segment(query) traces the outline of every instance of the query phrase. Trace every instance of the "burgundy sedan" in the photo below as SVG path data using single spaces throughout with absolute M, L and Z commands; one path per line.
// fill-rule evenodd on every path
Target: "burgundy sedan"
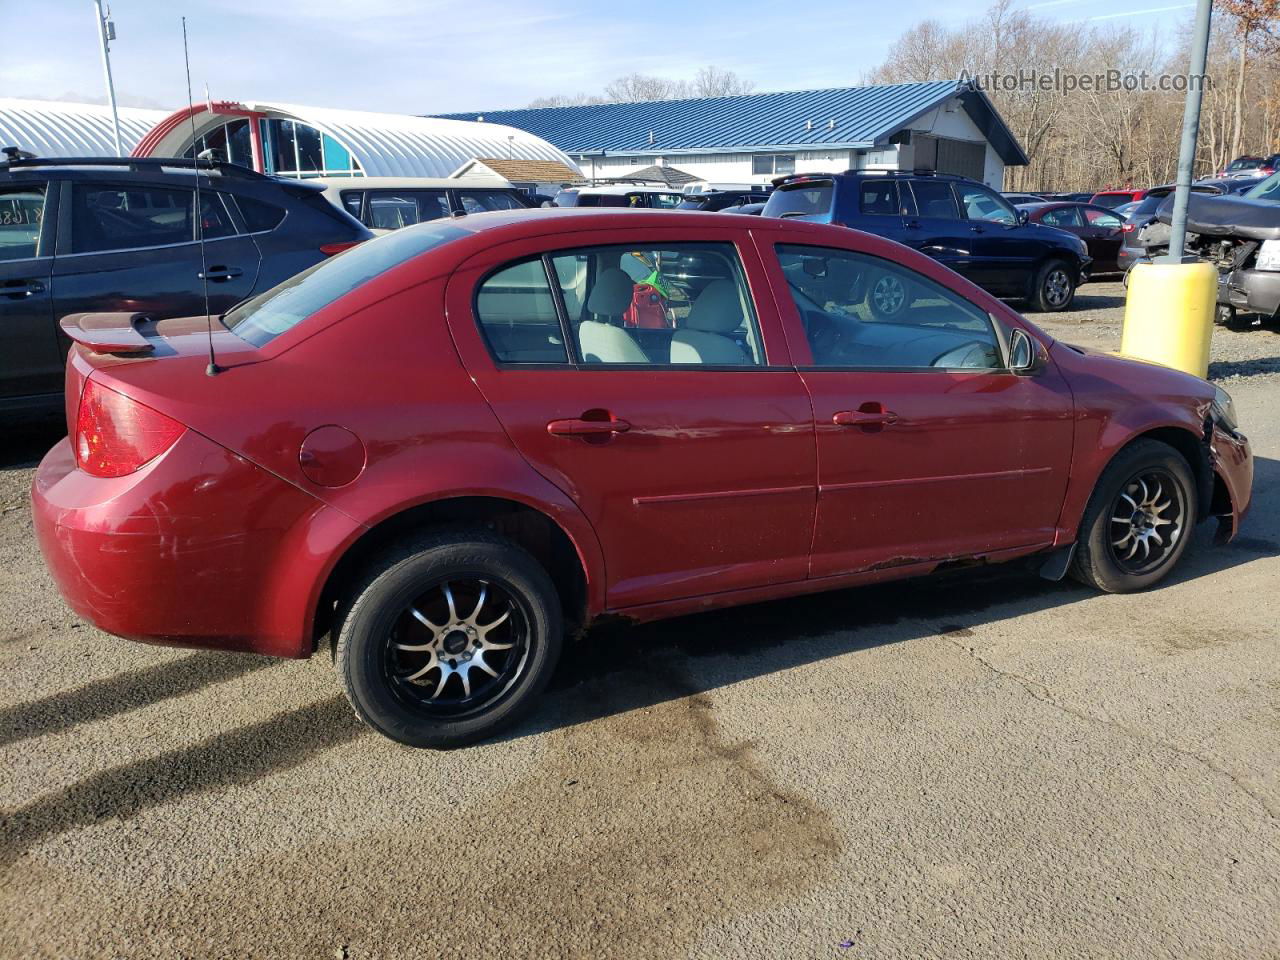
M 1111 209 L 1092 204 L 1061 202 L 1019 205 L 1019 209 L 1027 212 L 1030 221 L 1062 229 L 1081 237 L 1085 242 L 1093 262 L 1090 269 L 1091 276 L 1124 273 L 1117 260 L 1123 240 L 1125 218 Z
M 565 636 L 606 615 L 645 620 L 1039 554 L 1044 577 L 1072 576 L 1107 592 L 1150 587 L 1178 563 L 1198 519 L 1216 515 L 1230 538 L 1249 504 L 1253 463 L 1226 394 L 1195 376 L 1060 344 L 999 301 L 919 252 L 843 227 L 717 214 L 550 210 L 491 213 L 415 226 L 359 245 L 214 319 L 161 320 L 126 314 L 68 316 L 62 326 L 76 342 L 67 367 L 66 404 L 70 435 L 43 459 L 32 488 L 38 542 L 63 595 L 80 615 L 108 632 L 138 640 L 305 658 L 330 636 L 340 681 L 359 716 L 384 734 L 411 745 L 454 746 L 488 734 L 526 710 L 551 676 Z M 910 305 L 890 322 L 877 320 L 866 299 L 885 276 L 904 288 Z

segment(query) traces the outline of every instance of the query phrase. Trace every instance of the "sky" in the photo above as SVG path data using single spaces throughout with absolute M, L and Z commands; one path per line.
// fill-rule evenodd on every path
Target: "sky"
M 213 99 L 254 100 L 420 114 L 519 107 L 540 96 L 599 91 L 612 79 L 633 72 L 687 78 L 708 63 L 737 72 L 762 91 L 854 85 L 883 59 L 887 47 L 907 26 L 927 17 L 955 24 L 980 16 L 990 0 L 954 0 L 946 6 L 925 0 L 899 0 L 888 17 L 884 2 L 810 0 L 801 7 L 758 0 L 711 0 L 669 7 L 672 16 L 637 16 L 637 4 L 605 3 L 574 5 L 548 0 L 116 0 L 110 6 L 118 37 L 110 49 L 119 104 L 174 109 L 187 103 L 180 17 L 187 16 L 194 98 L 203 100 L 206 83 Z M 0 45 L 0 96 L 106 102 L 92 0 L 0 0 L 0 26 L 6 41 Z M 1190 15 L 1192 3 L 1177 0 L 1039 0 L 1025 8 L 1052 20 L 1147 25 L 1157 19 L 1171 24 Z

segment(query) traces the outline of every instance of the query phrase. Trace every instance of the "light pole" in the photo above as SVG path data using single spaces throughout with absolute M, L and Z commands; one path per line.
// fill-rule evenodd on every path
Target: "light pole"
M 1171 218 L 1171 230 L 1168 251 L 1163 260 L 1168 263 L 1182 263 L 1184 254 L 1188 203 L 1193 172 L 1210 33 L 1212 0 L 1198 0 L 1191 44 L 1191 55 L 1178 161 L 1174 203 Z
M 110 63 L 108 42 L 115 39 L 114 24 L 104 16 L 101 0 L 93 0 L 100 43 L 103 66 L 109 102 L 112 113 L 116 157 L 124 156 L 117 106 Z

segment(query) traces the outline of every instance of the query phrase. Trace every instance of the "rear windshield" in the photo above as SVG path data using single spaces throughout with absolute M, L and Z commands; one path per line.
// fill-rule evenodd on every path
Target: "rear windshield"
M 823 181 L 806 181 L 783 184 L 773 191 L 765 205 L 762 215 L 774 217 L 788 217 L 822 215 L 829 214 L 832 208 L 834 187 L 832 180 Z
M 437 221 L 394 232 L 365 242 L 339 255 L 321 262 L 234 308 L 223 319 L 224 324 L 242 338 L 257 346 L 261 346 L 293 327 L 303 320 L 374 277 L 422 253 L 469 234 L 450 222 Z

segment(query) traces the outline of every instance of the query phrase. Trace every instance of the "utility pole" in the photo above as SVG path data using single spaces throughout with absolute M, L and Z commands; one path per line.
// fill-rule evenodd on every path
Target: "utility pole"
M 100 43 L 103 66 L 109 102 L 112 113 L 116 157 L 123 157 L 124 153 L 109 55 L 109 41 L 115 39 L 114 23 L 104 16 L 101 0 L 93 0 Z
M 1188 87 L 1185 101 L 1168 253 L 1162 260 L 1167 263 L 1182 263 L 1184 254 L 1187 214 L 1197 141 L 1210 32 L 1212 0 L 1198 0 L 1191 44 L 1191 60 L 1189 68 Z

